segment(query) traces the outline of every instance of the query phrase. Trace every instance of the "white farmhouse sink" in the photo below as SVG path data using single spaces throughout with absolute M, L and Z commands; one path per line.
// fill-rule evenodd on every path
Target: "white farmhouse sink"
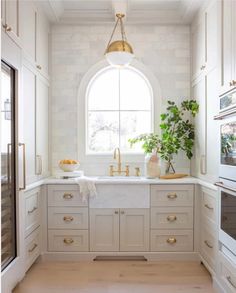
M 137 180 L 144 179 L 144 177 L 132 176 L 98 176 L 97 179 L 104 180 L 109 180 L 107 179 L 114 180 Z

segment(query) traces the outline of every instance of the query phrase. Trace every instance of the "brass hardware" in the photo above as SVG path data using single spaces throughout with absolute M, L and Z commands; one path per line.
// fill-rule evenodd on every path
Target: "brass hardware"
M 71 216 L 64 216 L 63 220 L 66 222 L 71 222 L 75 219 Z
M 226 277 L 227 281 L 231 284 L 230 285 L 236 289 L 236 284 L 232 283 L 234 282 L 232 281 L 230 276 L 228 276 Z
M 230 191 L 235 192 L 236 192 L 236 189 L 235 189 L 231 187 L 225 186 L 223 182 L 217 182 L 216 181 L 215 186 L 221 187 L 219 188 L 223 188 Z
M 20 190 L 25 190 L 26 186 L 26 161 L 25 148 L 25 144 L 23 143 L 18 143 L 20 144 L 18 145 L 23 147 L 23 187 L 20 187 L 19 190 L 22 191 Z
M 72 199 L 73 197 L 74 196 L 70 193 L 64 193 L 63 198 L 66 199 Z
M 28 214 L 30 214 L 34 212 L 34 211 L 38 209 L 37 207 L 33 207 L 33 209 L 28 211 Z
M 208 209 L 210 210 L 214 210 L 214 208 L 209 206 L 208 204 L 203 205 Z
M 39 246 L 35 243 L 32 248 L 27 251 L 30 253 L 32 252 Z
M 171 237 L 167 239 L 167 243 L 171 244 L 175 244 L 177 241 L 178 240 L 174 237 Z
M 167 196 L 169 199 L 173 199 L 177 198 L 177 194 L 175 193 L 168 193 Z
M 119 211 L 115 211 L 115 214 L 119 214 Z
M 213 246 L 209 244 L 209 243 L 206 239 L 204 242 L 206 246 L 207 246 L 212 249 L 213 249 Z
M 38 157 L 39 165 L 39 172 L 36 172 L 37 175 L 42 175 L 42 156 L 40 155 L 36 155 L 37 159 Z
M 200 68 L 200 70 L 204 70 L 206 66 L 204 65 L 203 64 Z
M 236 80 L 232 80 L 232 86 L 236 86 Z
M 6 24 L 5 25 L 4 23 L 3 28 L 7 30 L 5 31 L 11 32 L 12 30 L 12 28 Z
M 120 212 L 122 215 L 126 213 L 123 211 Z
M 139 177 L 140 175 L 140 168 L 139 167 L 135 167 L 135 176 Z
M 35 66 L 40 70 L 43 68 L 39 65 Z
M 69 245 L 73 243 L 75 241 L 71 238 L 64 238 L 63 243 L 64 241 L 64 243 Z
M 121 165 L 121 159 L 120 150 L 119 148 L 115 148 L 114 152 L 113 157 L 116 161 L 117 158 L 117 170 L 114 170 L 114 166 L 112 165 L 110 165 L 110 167 L 109 172 L 110 176 L 114 176 L 115 172 L 116 173 L 119 175 L 123 174 L 124 172 L 125 176 L 129 176 L 129 165 L 127 165 L 125 166 L 125 170 L 122 170 Z
M 169 215 L 167 218 L 167 219 L 169 222 L 173 222 L 177 220 L 177 217 L 174 215 Z

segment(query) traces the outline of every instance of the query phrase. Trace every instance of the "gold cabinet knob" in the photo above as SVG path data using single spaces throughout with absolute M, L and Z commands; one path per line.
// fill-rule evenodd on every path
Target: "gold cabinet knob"
M 35 66 L 40 70 L 43 68 L 39 65 Z
M 118 212 L 116 209 L 115 214 L 119 214 L 119 210 Z
M 70 193 L 64 193 L 63 198 L 66 199 L 72 199 L 73 197 L 74 196 Z
M 123 215 L 126 213 L 123 211 L 119 212 Z
M 74 241 L 72 238 L 64 238 L 63 242 L 68 245 L 72 244 Z
M 176 199 L 177 198 L 177 194 L 175 193 L 168 193 L 167 196 L 169 199 Z
M 177 216 L 173 215 L 169 215 L 167 218 L 167 219 L 169 222 L 173 222 L 177 220 Z
M 178 240 L 174 237 L 171 237 L 167 239 L 167 243 L 171 244 L 175 244 L 177 241 Z
M 75 219 L 71 216 L 64 216 L 63 219 L 65 222 L 71 222 Z

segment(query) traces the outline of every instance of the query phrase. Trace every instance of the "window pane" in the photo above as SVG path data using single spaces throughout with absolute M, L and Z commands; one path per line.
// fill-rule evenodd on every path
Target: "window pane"
M 89 88 L 88 97 L 88 109 L 91 110 L 118 110 L 119 108 L 119 71 L 115 68 L 110 68 L 112 69 L 107 69 L 101 73 L 100 72 L 91 83 Z
M 133 69 L 125 68 L 127 69 L 121 69 L 120 72 L 120 109 L 123 110 L 150 110 L 151 108 L 151 94 L 149 85 L 143 77 Z
M 120 115 L 120 119 L 121 123 L 120 128 L 121 126 L 120 133 L 120 146 L 123 151 L 141 151 L 141 144 L 134 145 L 132 149 L 130 149 L 130 145 L 128 141 L 128 139 L 132 138 L 143 133 L 147 133 L 151 132 L 151 112 L 134 111 L 132 112 L 126 111 L 128 112 L 121 112 Z
M 91 152 L 108 152 L 112 151 L 115 147 L 119 146 L 119 111 L 109 112 L 100 111 L 98 112 L 88 112 L 88 150 Z

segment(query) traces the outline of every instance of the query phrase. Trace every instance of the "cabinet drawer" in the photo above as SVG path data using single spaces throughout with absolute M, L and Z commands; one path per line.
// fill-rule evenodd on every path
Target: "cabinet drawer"
M 216 198 L 210 194 L 208 193 L 203 189 L 202 194 L 202 216 L 204 217 L 213 224 L 216 224 L 216 217 L 217 213 L 216 202 Z
M 193 227 L 193 208 L 191 207 L 163 207 L 159 208 L 151 208 L 151 228 L 154 229 L 192 229 Z
M 48 210 L 48 228 L 51 229 L 88 229 L 88 208 L 84 207 L 82 208 L 74 207 L 49 207 Z
M 48 239 L 49 251 L 67 252 L 80 251 L 88 251 L 88 230 L 49 230 L 48 233 Z
M 28 270 L 32 264 L 33 264 L 40 254 L 40 248 L 41 244 L 40 237 L 40 227 L 39 227 L 26 238 L 25 243 L 25 269 Z
M 26 237 L 40 225 L 40 189 L 38 188 L 25 193 L 25 237 Z
M 79 186 L 77 185 L 49 185 L 48 188 L 48 205 L 51 206 L 66 206 L 70 207 L 79 206 L 87 206 L 87 200 L 85 203 L 82 199 L 82 197 L 79 191 Z
M 215 231 L 210 228 L 211 227 L 206 224 L 208 223 L 203 223 L 201 231 L 201 254 L 204 260 L 208 263 L 211 268 L 215 271 L 216 267 L 217 249 L 217 240 L 215 235 Z
M 186 252 L 193 251 L 193 231 L 191 230 L 151 230 L 151 251 L 170 252 Z
M 193 185 L 152 185 L 151 188 L 151 206 L 158 206 L 156 207 L 163 206 L 193 206 L 193 193 L 194 189 Z
M 220 278 L 227 293 L 235 293 L 236 291 L 236 266 L 234 266 L 221 252 L 220 254 Z

